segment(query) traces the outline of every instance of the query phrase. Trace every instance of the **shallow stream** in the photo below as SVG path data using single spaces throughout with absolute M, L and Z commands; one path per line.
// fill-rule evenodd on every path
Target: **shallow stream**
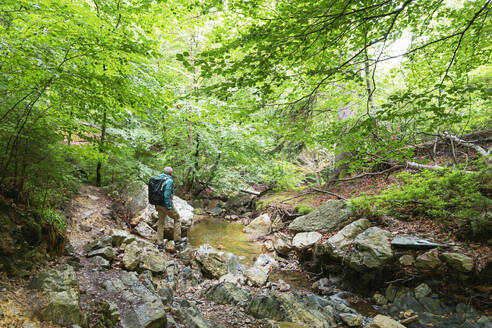
M 249 240 L 247 235 L 243 231 L 244 226 L 239 223 L 225 221 L 221 219 L 207 216 L 203 216 L 191 228 L 188 234 L 189 241 L 193 248 L 197 248 L 204 244 L 208 244 L 217 249 L 237 255 L 245 265 L 252 265 L 256 257 L 264 252 L 261 244 Z M 282 280 L 290 285 L 293 290 L 310 290 L 312 282 L 310 282 L 306 273 L 302 271 L 290 270 L 276 270 L 270 273 L 269 281 L 274 282 Z
M 249 265 L 253 263 L 255 257 L 261 254 L 261 245 L 249 241 L 246 234 L 243 231 L 244 226 L 239 223 L 225 221 L 221 219 L 206 216 L 202 218 L 191 227 L 188 236 L 189 241 L 193 248 L 196 248 L 204 244 L 208 244 L 217 249 L 234 254 L 241 258 L 244 257 L 243 263 Z

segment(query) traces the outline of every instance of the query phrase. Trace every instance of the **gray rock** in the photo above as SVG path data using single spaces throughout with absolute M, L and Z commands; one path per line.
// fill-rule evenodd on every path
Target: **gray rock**
M 94 250 L 112 246 L 112 237 L 110 236 L 105 236 L 101 238 L 88 243 L 83 247 L 84 251 L 88 253 Z
M 160 298 L 156 293 L 149 289 L 142 283 L 134 272 L 128 272 L 122 271 L 120 277 L 105 281 L 103 284 L 105 288 L 111 295 L 119 300 L 119 303 L 123 304 L 130 310 L 121 313 L 121 324 L 123 328 L 151 328 L 166 327 L 166 313 L 162 302 Z
M 439 247 L 446 247 L 446 245 L 439 244 L 431 242 L 430 241 L 413 236 L 395 236 L 390 244 L 394 247 L 400 248 L 417 249 L 429 249 Z
M 325 233 L 326 232 L 330 232 L 338 230 L 347 224 L 348 224 L 352 215 L 352 210 L 347 205 L 346 201 L 336 200 L 329 200 L 314 211 L 308 214 L 295 219 L 288 227 L 291 231 L 300 232 L 316 231 Z
M 234 283 L 224 282 L 213 286 L 207 290 L 206 294 L 206 298 L 217 303 L 224 304 L 246 304 L 249 296 L 247 292 L 233 284 Z
M 260 254 L 256 260 L 254 264 L 254 266 L 267 270 L 267 271 L 278 267 L 278 262 L 270 256 L 266 254 Z
M 331 257 L 336 259 L 341 260 L 347 255 L 347 252 L 355 238 L 364 231 L 370 227 L 370 222 L 366 219 L 361 219 L 347 225 L 341 230 L 333 236 L 327 240 L 328 241 L 324 244 L 327 252 Z
M 155 238 L 156 237 L 156 233 L 146 222 L 142 221 L 136 225 L 135 230 L 139 235 L 143 237 L 151 240 Z
M 166 242 L 165 247 L 166 252 L 173 253 L 177 252 L 176 251 L 176 245 L 174 240 L 171 240 Z
M 387 304 L 388 302 L 387 298 L 383 295 L 379 293 L 375 293 L 373 297 L 376 304 L 381 306 Z
M 307 325 L 307 326 L 312 327 L 326 328 L 337 327 L 334 317 L 326 312 L 321 311 L 302 302 L 297 299 L 292 295 L 284 293 L 275 293 L 270 296 L 261 295 L 257 296 L 253 296 L 246 310 L 246 312 L 257 318 L 266 318 L 278 321 L 284 321 Z
M 60 265 L 55 268 L 46 270 L 39 273 L 32 280 L 30 285 L 32 288 L 40 290 L 47 293 L 48 297 L 48 302 L 41 309 L 39 315 L 43 321 L 51 321 L 57 325 L 66 326 L 76 324 L 85 327 L 87 323 L 86 318 L 80 307 L 80 294 L 78 281 L 74 269 L 69 265 Z
M 419 269 L 426 271 L 429 271 L 434 269 L 442 264 L 439 258 L 439 252 L 437 249 L 433 249 L 429 251 L 420 255 L 416 258 L 415 266 Z
M 392 302 L 396 299 L 395 298 L 399 297 L 403 295 L 409 290 L 407 287 L 393 284 L 391 284 L 386 288 L 385 295 L 386 299 L 391 302 Z
M 259 216 L 249 223 L 243 230 L 243 232 L 253 234 L 258 236 L 263 235 L 269 234 L 271 231 L 271 226 L 272 224 L 269 215 L 266 213 Z
M 125 241 L 130 238 L 135 238 L 128 232 L 124 230 L 116 229 L 112 229 L 110 233 L 110 234 L 112 238 L 112 244 L 114 247 L 118 247 L 122 245 L 124 241 Z
M 134 241 L 126 246 L 124 255 L 122 261 L 126 269 L 133 271 L 137 269 L 142 270 L 149 270 L 156 273 L 164 272 L 166 268 L 166 261 L 164 257 L 158 249 L 154 245 L 148 244 L 142 246 L 138 241 Z
M 370 328 L 405 328 L 405 326 L 394 320 L 389 317 L 382 315 L 376 315 L 373 320 L 367 327 Z
M 225 212 L 223 208 L 217 206 L 212 208 L 211 208 L 206 212 L 213 216 L 220 216 Z
M 363 319 L 361 315 L 350 313 L 342 313 L 339 315 L 341 319 L 347 326 L 352 327 L 361 327 L 363 323 Z
M 416 297 L 417 299 L 422 298 L 428 296 L 432 291 L 430 287 L 427 284 L 423 283 L 419 285 L 414 289 L 415 298 Z
M 466 256 L 462 254 L 449 252 L 445 252 L 441 254 L 450 267 L 457 271 L 465 273 L 470 272 L 473 270 L 474 264 L 473 259 L 470 257 Z
M 164 305 L 170 305 L 172 304 L 174 300 L 173 293 L 173 289 L 169 288 L 161 288 L 160 290 L 159 288 L 158 294 L 160 298 Z
M 111 261 L 113 260 L 115 255 L 113 250 L 112 247 L 103 247 L 105 248 L 96 249 L 92 251 L 87 254 L 87 257 L 91 257 L 98 256 L 103 258 L 109 261 Z
M 361 272 L 368 269 L 373 270 L 381 269 L 386 264 L 390 262 L 393 258 L 393 253 L 390 244 L 391 233 L 377 227 L 370 227 L 354 239 L 352 252 L 349 259 L 349 266 L 355 270 Z
M 25 322 L 22 324 L 22 328 L 37 328 L 39 327 L 38 324 L 37 324 L 33 322 Z
M 239 275 L 235 275 L 231 273 L 227 273 L 227 274 L 222 276 L 219 278 L 219 282 L 224 282 L 236 284 L 240 284 L 240 280 L 241 280 Z
M 188 328 L 211 328 L 215 326 L 205 320 L 199 311 L 195 304 L 185 299 L 180 302 L 180 306 L 177 310 L 173 311 L 179 322 Z
M 233 211 L 237 210 L 241 208 L 251 208 L 253 203 L 256 198 L 256 196 L 250 194 L 244 193 L 238 193 L 237 196 L 231 198 L 226 202 L 225 207 L 228 211 Z
M 293 323 L 284 321 L 279 321 L 269 320 L 268 319 L 266 328 L 306 328 L 306 325 L 302 324 Z
M 255 286 L 261 287 L 265 284 L 268 279 L 269 274 L 267 270 L 257 267 L 251 267 L 244 271 L 244 276 Z
M 480 317 L 478 321 L 477 319 L 477 324 L 478 324 L 480 328 L 492 328 L 492 321 L 491 323 L 488 317 L 483 315 L 483 316 Z
M 150 291 L 154 293 L 156 292 L 155 288 L 155 284 L 153 282 L 152 278 L 152 273 L 148 270 L 141 272 L 138 277 L 140 282 Z
M 321 240 L 322 235 L 320 233 L 316 232 L 302 232 L 295 235 L 292 241 L 292 245 L 295 250 L 300 251 L 314 245 L 316 243 Z
M 201 246 L 197 249 L 192 252 L 192 264 L 199 269 L 206 275 L 217 279 L 218 278 L 230 272 L 234 273 L 238 271 L 239 262 L 237 258 L 234 254 L 218 251 L 207 244 Z
M 148 185 L 140 182 L 129 185 L 122 198 L 126 200 L 127 207 L 133 215 L 131 221 L 133 226 L 138 226 L 139 222 L 144 222 L 148 225 L 150 225 L 157 220 L 158 216 L 155 206 L 148 204 Z M 173 198 L 173 205 L 180 216 L 181 226 L 181 235 L 185 236 L 193 223 L 194 215 L 194 208 L 184 200 L 174 195 Z M 164 233 L 167 236 L 172 238 L 173 234 L 173 220 L 168 218 Z M 148 228 L 144 226 L 140 228 L 144 234 L 149 234 Z M 150 237 L 140 234 L 144 237 L 148 238 Z
M 273 242 L 273 246 L 276 252 L 281 255 L 287 255 L 292 249 L 292 238 L 289 236 L 283 233 L 276 233 L 274 237 Z
M 189 227 L 193 226 L 194 216 L 194 208 L 186 201 L 177 196 L 173 196 L 173 205 L 180 217 L 181 224 L 183 232 L 188 231 Z M 183 237 L 187 234 L 182 234 Z
M 405 266 L 412 266 L 415 262 L 415 258 L 411 255 L 407 254 L 402 256 L 399 258 L 400 265 L 401 264 Z
M 95 315 L 97 323 L 96 327 L 103 327 L 112 328 L 116 326 L 120 320 L 120 314 L 117 307 L 114 303 L 107 301 L 103 300 L 101 301 L 97 301 L 91 305 L 93 320 Z
M 105 269 L 109 269 L 110 267 L 111 266 L 109 261 L 104 258 L 100 256 L 95 256 L 88 259 L 90 260 L 88 261 L 97 266 Z

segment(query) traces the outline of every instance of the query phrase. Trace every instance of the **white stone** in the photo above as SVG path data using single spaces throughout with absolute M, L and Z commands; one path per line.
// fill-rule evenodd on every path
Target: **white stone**
M 296 234 L 293 239 L 292 244 L 295 249 L 300 250 L 307 248 L 313 245 L 317 242 L 321 240 L 322 235 L 320 233 L 316 232 L 302 232 L 297 234 Z

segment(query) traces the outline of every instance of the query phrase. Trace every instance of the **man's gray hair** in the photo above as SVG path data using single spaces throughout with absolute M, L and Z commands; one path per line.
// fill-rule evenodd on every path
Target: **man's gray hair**
M 164 169 L 164 173 L 170 175 L 173 173 L 173 169 L 170 167 L 165 167 Z

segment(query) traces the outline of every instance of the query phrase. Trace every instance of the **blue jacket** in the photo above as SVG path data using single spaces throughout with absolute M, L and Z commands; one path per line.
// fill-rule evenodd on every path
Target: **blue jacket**
M 168 210 L 172 209 L 173 188 L 173 181 L 172 177 L 166 174 L 162 174 L 161 173 L 160 178 L 168 178 L 164 183 L 164 200 L 165 206 Z

